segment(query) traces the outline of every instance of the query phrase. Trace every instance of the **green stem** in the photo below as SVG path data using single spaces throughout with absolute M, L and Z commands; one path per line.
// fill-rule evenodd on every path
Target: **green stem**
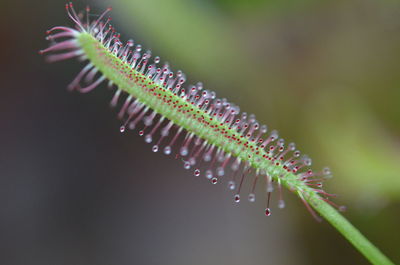
M 379 265 L 394 264 L 375 246 L 364 236 L 360 232 L 357 228 L 356 228 L 334 208 L 323 200 L 314 197 L 310 198 L 310 202 L 314 209 L 321 215 L 334 227 L 357 249 L 373 264 Z

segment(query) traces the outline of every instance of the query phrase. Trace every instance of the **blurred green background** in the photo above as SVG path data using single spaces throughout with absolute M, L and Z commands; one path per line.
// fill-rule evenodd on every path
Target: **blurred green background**
M 323 264 L 368 264 L 328 223 L 316 223 L 298 199 L 286 192 L 287 208 L 266 219 L 262 214 L 263 203 L 235 205 L 225 185 L 210 185 L 205 179 L 196 179 L 182 169 L 180 163 L 159 155 L 154 155 L 140 137 L 118 134 L 119 122 L 108 108 L 109 90 L 100 89 L 88 95 L 68 94 L 64 88 L 79 70 L 77 61 L 49 65 L 36 52 L 47 45 L 44 32 L 53 25 L 72 25 L 64 12 L 64 1 L 20 2 L 3 0 L 0 5 L 4 11 L 1 17 L 1 66 L 2 92 L 0 108 L 1 125 L 0 178 L 0 264 Z M 400 2 L 388 0 L 285 1 L 271 0 L 116 0 L 110 1 L 74 1 L 76 7 L 83 8 L 89 3 L 94 13 L 100 13 L 106 6 L 112 6 L 113 23 L 125 39 L 132 37 L 170 63 L 174 69 L 183 69 L 192 84 L 201 79 L 207 88 L 241 106 L 241 110 L 256 114 L 259 120 L 278 130 L 285 139 L 296 142 L 300 149 L 311 156 L 315 168 L 330 165 L 335 177 L 327 183 L 327 190 L 340 195 L 335 201 L 348 207 L 345 216 L 395 262 L 400 263 L 400 99 Z

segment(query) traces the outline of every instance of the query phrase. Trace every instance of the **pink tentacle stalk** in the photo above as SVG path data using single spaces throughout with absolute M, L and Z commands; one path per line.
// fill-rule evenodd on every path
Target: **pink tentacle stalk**
M 54 62 L 60 61 L 77 57 L 84 54 L 82 50 L 75 50 L 77 51 L 73 51 L 61 54 L 53 55 L 51 55 L 47 56 L 46 60 L 51 63 Z
M 87 93 L 91 91 L 95 88 L 102 82 L 106 79 L 104 76 L 99 77 L 95 82 L 94 82 L 88 86 L 87 87 L 83 87 L 83 88 L 78 85 L 76 88 L 79 92 L 83 93 Z
M 79 48 L 77 41 L 73 39 L 74 40 L 69 40 L 58 43 L 43 50 L 40 50 L 39 53 L 42 54 L 49 52 L 59 51 L 62 50 L 71 49 L 75 49 Z
M 77 87 L 79 87 L 79 84 L 82 79 L 87 72 L 92 68 L 93 68 L 93 65 L 90 63 L 88 63 L 79 73 L 73 81 L 68 85 L 68 89 L 72 91 L 74 89 Z

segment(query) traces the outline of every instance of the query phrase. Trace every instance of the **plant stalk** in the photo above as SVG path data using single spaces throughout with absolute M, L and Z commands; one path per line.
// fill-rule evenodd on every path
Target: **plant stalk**
M 391 261 L 375 246 L 356 228 L 343 216 L 334 208 L 326 202 L 319 198 L 313 197 L 309 199 L 310 203 L 317 212 L 322 216 L 334 227 L 360 252 L 373 264 L 380 265 L 392 265 L 395 264 Z

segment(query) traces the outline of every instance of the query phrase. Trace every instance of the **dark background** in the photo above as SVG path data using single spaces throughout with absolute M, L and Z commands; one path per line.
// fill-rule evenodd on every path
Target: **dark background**
M 171 157 L 152 153 L 150 147 L 134 132 L 120 134 L 115 110 L 110 110 L 108 103 L 112 93 L 103 86 L 86 95 L 68 92 L 65 88 L 80 69 L 80 63 L 73 61 L 47 64 L 37 51 L 46 47 L 45 31 L 55 25 L 72 25 L 65 14 L 63 1 L 4 1 L 0 2 L 1 69 L 0 126 L 0 263 L 5 265 L 24 264 L 336 264 L 367 264 L 364 258 L 328 224 L 315 222 L 299 200 L 286 191 L 286 210 L 274 209 L 270 219 L 263 215 L 263 202 L 235 204 L 226 184 L 212 185 L 204 178 L 196 178 Z M 340 195 L 336 201 L 349 207 L 344 215 L 395 262 L 400 262 L 400 235 L 398 228 L 400 221 L 400 153 L 399 149 L 400 123 L 400 4 L 396 1 L 321 1 L 311 0 L 294 3 L 290 1 L 235 0 L 107 1 L 74 2 L 79 9 L 91 4 L 93 13 L 99 13 L 111 4 L 113 23 L 126 39 L 131 36 L 176 67 L 184 69 L 192 83 L 202 80 L 208 88 L 240 105 L 242 110 L 253 112 L 271 128 L 277 128 L 286 139 L 296 141 L 301 149 L 312 157 L 316 168 L 330 165 L 336 177 L 327 183 L 327 190 Z

